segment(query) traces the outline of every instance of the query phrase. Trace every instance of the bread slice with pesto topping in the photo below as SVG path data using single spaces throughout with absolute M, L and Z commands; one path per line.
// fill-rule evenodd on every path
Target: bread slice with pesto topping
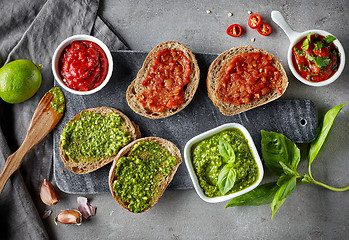
M 131 212 L 138 213 L 145 212 L 154 206 L 160 198 L 171 181 L 182 161 L 180 150 L 171 141 L 156 137 L 146 137 L 134 141 L 122 149 L 115 158 L 109 173 L 109 184 L 110 190 L 115 200 L 124 208 Z
M 219 108 L 220 112 L 226 115 L 234 115 L 251 109 L 262 105 L 272 101 L 280 97 L 285 92 L 288 85 L 288 78 L 284 69 L 280 61 L 272 54 L 264 50 L 250 46 L 242 46 L 238 47 L 235 47 L 220 54 L 212 63 L 209 68 L 206 82 L 207 86 L 208 96 L 212 100 L 213 104 Z M 229 63 L 235 56 L 245 53 L 256 53 L 258 52 L 272 57 L 272 66 L 278 70 L 280 74 L 280 82 L 277 87 L 277 88 L 255 100 L 248 103 L 243 103 L 239 105 L 235 105 L 231 103 L 224 101 L 218 98 L 217 94 L 217 90 L 219 83 L 221 73 L 224 69 L 225 64 Z
M 138 125 L 134 124 L 127 116 L 118 110 L 110 107 L 98 107 L 84 110 L 78 114 L 66 124 L 62 132 L 59 144 L 59 149 L 61 158 L 66 168 L 72 172 L 78 174 L 85 174 L 96 170 L 113 161 L 119 150 L 130 142 L 131 142 L 141 137 L 141 134 Z M 118 130 L 115 128 L 108 137 L 106 132 L 101 125 L 102 119 L 108 116 L 110 114 L 115 114 L 112 116 L 120 116 L 122 123 L 120 127 L 120 134 L 115 134 Z M 93 116 L 99 117 L 100 121 L 94 120 L 89 121 L 96 121 L 88 124 L 87 125 L 82 122 L 82 116 L 86 116 L 89 120 Z M 121 143 L 122 139 L 121 136 L 127 136 L 127 144 Z M 79 138 L 78 134 L 86 134 L 86 136 Z M 115 144 L 119 144 L 119 149 L 115 148 Z M 121 134 L 119 140 L 115 139 Z M 93 131 L 90 129 L 96 127 Z M 81 120 L 81 124 L 77 123 Z M 101 129 L 99 133 L 97 129 Z M 107 151 L 107 154 L 102 151 Z M 112 122 L 111 125 L 116 124 Z M 105 143 L 103 146 L 101 142 Z
M 176 114 L 187 106 L 193 98 L 198 86 L 200 78 L 200 70 L 196 59 L 194 54 L 184 45 L 174 41 L 168 41 L 158 45 L 150 51 L 145 60 L 142 67 L 139 71 L 135 79 L 131 83 L 128 88 L 126 93 L 126 97 L 128 104 L 133 111 L 145 117 L 153 119 L 157 119 L 167 117 Z M 148 90 L 152 87 L 151 85 L 143 86 L 142 82 L 146 79 L 148 72 L 153 62 L 153 58 L 156 53 L 163 49 L 167 49 L 181 51 L 183 52 L 185 57 L 189 59 L 192 72 L 189 77 L 190 79 L 189 83 L 184 88 L 184 102 L 180 104 L 174 108 L 166 108 L 159 112 L 152 110 L 147 107 L 143 107 L 139 100 L 140 96 L 144 90 Z

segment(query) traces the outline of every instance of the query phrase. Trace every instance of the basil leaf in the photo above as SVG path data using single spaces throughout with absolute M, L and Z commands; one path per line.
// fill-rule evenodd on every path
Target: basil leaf
M 337 106 L 329 110 L 325 115 L 321 126 L 321 130 L 317 137 L 311 144 L 308 159 L 309 157 L 308 163 L 308 167 L 310 167 L 316 156 L 320 153 L 327 142 L 332 129 L 333 123 L 336 117 L 339 112 L 347 103 L 345 103 Z
M 224 162 L 228 163 L 230 162 L 234 162 L 235 160 L 235 153 L 232 147 L 228 142 L 221 138 L 219 140 L 219 144 L 218 146 L 219 152 L 222 157 Z
M 319 56 L 315 59 L 315 63 L 317 67 L 322 68 L 323 68 L 329 65 L 330 63 L 331 65 L 331 59 L 327 58 L 323 58 Z
M 283 135 L 278 133 L 261 130 L 261 136 L 262 134 L 261 147 L 262 155 L 265 164 L 270 171 L 275 174 L 281 176 L 284 172 L 283 168 L 280 164 L 281 161 L 295 171 L 299 163 L 300 159 L 300 151 L 298 147 L 289 139 Z
M 300 174 L 295 170 L 297 169 L 292 169 L 282 162 L 279 162 L 283 169 L 284 173 L 284 174 L 289 175 L 300 177 Z
M 327 35 L 323 40 L 328 44 L 331 43 L 337 39 L 335 37 L 331 35 Z
M 292 192 L 295 189 L 297 176 L 285 176 L 282 184 L 277 191 L 271 204 L 272 214 L 272 220 L 274 215 L 277 211 L 282 205 L 285 201 L 286 199 Z
M 258 206 L 262 205 L 269 204 L 271 203 L 273 199 L 275 194 L 279 188 L 276 183 L 277 182 L 271 182 L 273 183 L 269 183 L 261 185 L 260 185 L 251 191 L 239 196 L 232 199 L 225 207 L 225 208 L 229 207 L 240 206 Z
M 234 186 L 236 178 L 236 172 L 233 168 L 232 164 L 226 164 L 221 170 L 218 177 L 218 187 L 222 195 L 224 195 Z

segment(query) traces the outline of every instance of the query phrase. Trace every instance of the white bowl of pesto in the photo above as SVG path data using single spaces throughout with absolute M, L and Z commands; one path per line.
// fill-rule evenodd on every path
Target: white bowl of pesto
M 214 203 L 226 201 L 246 193 L 252 190 L 258 186 L 262 180 L 264 173 L 263 166 L 257 150 L 251 136 L 245 127 L 237 123 L 228 123 L 200 134 L 189 140 L 185 146 L 184 151 L 184 157 L 186 165 L 195 189 L 200 198 L 205 201 L 210 203 Z

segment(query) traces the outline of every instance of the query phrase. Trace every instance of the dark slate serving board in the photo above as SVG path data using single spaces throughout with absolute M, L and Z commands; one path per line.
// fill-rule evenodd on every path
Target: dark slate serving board
M 54 174 L 57 186 L 66 193 L 85 194 L 91 194 L 109 191 L 108 182 L 108 175 L 111 164 L 89 174 L 79 175 L 72 173 L 65 168 L 60 158 L 58 146 L 61 132 L 65 124 L 80 111 L 89 108 L 103 106 L 109 106 L 120 110 L 139 126 L 143 137 L 148 136 L 155 136 L 167 139 L 175 143 L 182 152 L 188 140 L 201 133 L 225 123 L 235 122 L 240 123 L 248 129 L 259 151 L 261 138 L 260 133 L 261 129 L 283 133 L 293 141 L 297 143 L 310 142 L 315 136 L 317 120 L 317 112 L 314 103 L 309 100 L 278 100 L 235 116 L 223 116 L 208 97 L 205 82 L 208 67 L 217 56 L 216 54 L 195 54 L 201 70 L 201 80 L 197 91 L 191 103 L 183 110 L 177 114 L 163 119 L 151 120 L 134 113 L 128 106 L 125 97 L 127 87 L 137 74 L 142 65 L 147 53 L 130 51 L 116 51 L 112 53 L 114 61 L 114 68 L 112 78 L 105 88 L 95 94 L 84 96 L 77 96 L 63 90 L 66 100 L 66 111 L 63 118 L 54 131 L 53 145 L 54 151 Z M 183 161 L 168 188 L 179 189 L 185 189 L 193 187 L 184 162 Z

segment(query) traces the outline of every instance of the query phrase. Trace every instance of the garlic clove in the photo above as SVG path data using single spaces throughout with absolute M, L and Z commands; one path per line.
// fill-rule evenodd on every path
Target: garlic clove
M 78 197 L 77 200 L 78 205 L 78 209 L 82 214 L 85 219 L 86 219 L 91 216 L 93 216 L 95 215 L 96 207 L 90 205 L 87 198 L 85 197 Z
M 46 204 L 51 206 L 57 204 L 59 200 L 59 198 L 58 194 L 56 190 L 50 182 L 46 179 L 44 179 L 43 182 L 40 192 L 40 197 L 42 201 Z
M 79 211 L 75 210 L 64 210 L 57 215 L 54 220 L 56 225 L 57 225 L 57 222 L 59 222 L 63 224 L 75 224 L 80 225 L 82 221 L 82 215 Z

